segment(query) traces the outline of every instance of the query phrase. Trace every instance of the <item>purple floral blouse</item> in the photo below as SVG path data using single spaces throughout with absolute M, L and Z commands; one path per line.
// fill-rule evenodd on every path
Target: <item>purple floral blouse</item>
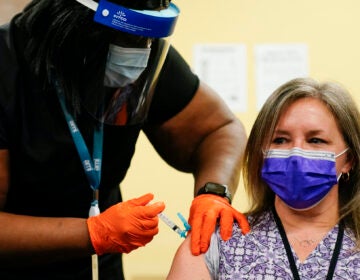
M 252 229 L 250 233 L 246 235 L 242 235 L 238 225 L 234 223 L 233 230 L 233 235 L 231 239 L 227 241 L 222 240 L 218 230 L 213 234 L 211 245 L 208 251 L 205 255 L 205 260 L 213 279 L 223 280 L 228 279 L 281 280 L 292 280 L 293 276 L 281 237 L 271 212 L 265 212 L 259 218 L 255 224 L 252 217 L 248 217 Z M 325 280 L 328 272 L 329 266 L 336 240 L 338 231 L 338 225 L 336 225 L 324 238 L 303 263 L 300 262 L 293 250 L 292 250 L 300 278 L 303 280 Z M 360 280 L 360 250 L 355 248 L 355 238 L 351 230 L 345 229 L 343 241 L 339 257 L 335 269 L 333 279 Z

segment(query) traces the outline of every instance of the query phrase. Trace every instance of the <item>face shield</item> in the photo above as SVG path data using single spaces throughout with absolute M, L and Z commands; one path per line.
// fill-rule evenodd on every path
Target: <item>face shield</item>
M 91 0 L 75 0 L 78 2 L 95 11 L 94 21 L 114 29 L 121 31 L 121 35 L 109 47 L 108 60 L 107 60 L 104 80 L 105 94 L 97 106 L 89 105 L 92 101 L 87 102 L 86 97 L 82 102 L 90 114 L 99 121 L 111 125 L 134 125 L 144 122 L 147 116 L 156 84 L 170 45 L 169 38 L 173 32 L 180 10 L 173 4 L 165 0 L 166 6 L 164 7 L 162 1 L 156 0 L 143 2 L 157 3 L 158 7 L 153 10 L 130 9 L 105 0 L 100 0 L 99 3 Z

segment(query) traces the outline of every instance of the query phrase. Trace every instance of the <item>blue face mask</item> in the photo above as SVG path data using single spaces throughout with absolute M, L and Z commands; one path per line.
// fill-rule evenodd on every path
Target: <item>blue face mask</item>
M 114 45 L 110 45 L 109 50 L 105 73 L 104 84 L 105 86 L 113 88 L 118 88 L 123 87 L 136 81 L 140 76 L 147 66 L 150 54 L 151 48 L 125 48 L 118 46 Z
M 337 155 L 333 152 L 321 151 L 315 151 L 303 150 L 299 148 L 295 148 L 288 150 L 268 150 L 265 154 L 265 158 L 261 172 L 262 178 L 274 192 L 277 195 L 290 207 L 295 209 L 302 210 L 310 208 L 314 206 L 322 200 L 330 190 L 338 181 L 336 173 L 335 159 L 347 151 L 347 149 Z

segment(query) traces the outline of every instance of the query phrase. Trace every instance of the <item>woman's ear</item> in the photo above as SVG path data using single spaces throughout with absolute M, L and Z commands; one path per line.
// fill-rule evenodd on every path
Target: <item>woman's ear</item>
M 351 169 L 352 169 L 355 164 L 355 160 L 353 155 L 351 151 L 350 151 L 347 156 L 346 162 L 342 168 L 341 169 L 341 173 L 349 173 Z

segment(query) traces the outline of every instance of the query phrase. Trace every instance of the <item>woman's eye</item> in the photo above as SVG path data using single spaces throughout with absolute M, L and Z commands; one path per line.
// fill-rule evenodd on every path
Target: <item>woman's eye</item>
M 283 137 L 276 137 L 278 138 L 274 138 L 272 142 L 275 144 L 282 144 L 286 142 L 286 139 Z
M 317 144 L 324 143 L 326 142 L 322 139 L 318 138 L 312 138 L 307 142 Z

